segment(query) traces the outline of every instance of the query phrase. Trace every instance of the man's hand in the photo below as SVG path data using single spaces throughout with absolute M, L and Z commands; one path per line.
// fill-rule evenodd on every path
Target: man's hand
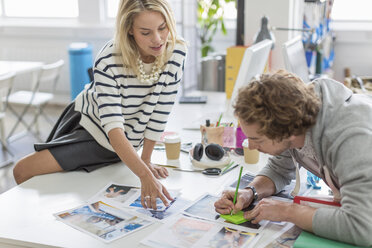
M 253 224 L 255 224 L 261 221 L 261 220 L 280 221 L 288 221 L 288 217 L 291 213 L 291 206 L 293 206 L 293 203 L 286 202 L 270 199 L 264 198 L 257 204 L 253 210 L 245 212 L 244 214 L 244 218 L 246 219 L 250 219 Z
M 224 191 L 222 194 L 221 198 L 217 201 L 216 201 L 214 205 L 217 212 L 221 214 L 230 214 L 233 209 L 233 213 L 235 213 L 249 206 L 253 199 L 253 195 L 252 190 L 248 190 L 242 189 L 244 190 L 239 190 L 236 203 L 234 206 L 233 202 L 235 191 L 231 190 Z

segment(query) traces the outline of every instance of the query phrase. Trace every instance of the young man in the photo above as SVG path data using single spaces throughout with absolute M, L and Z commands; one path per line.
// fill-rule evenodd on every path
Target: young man
M 252 219 L 254 224 L 264 220 L 292 222 L 301 228 L 327 238 L 358 245 L 372 246 L 372 195 L 370 191 L 372 184 L 372 96 L 354 94 L 340 83 L 330 79 L 319 79 L 308 85 L 304 84 L 298 77 L 283 71 L 271 75 L 263 74 L 259 80 L 255 80 L 240 91 L 235 106 L 235 114 L 239 119 L 241 126 L 249 141 L 249 148 L 273 155 L 263 169 L 246 189 L 240 191 L 235 206 L 233 202 L 234 192 L 227 190 L 215 204 L 216 211 L 222 214 L 228 214 L 231 210 L 238 211 L 248 206 L 256 198 L 260 201 L 253 210 L 245 212 L 245 218 Z M 325 208 L 317 209 L 307 206 L 273 200 L 264 198 L 277 193 L 296 177 L 296 166 L 302 166 L 325 181 L 332 190 L 334 199 L 343 205 L 338 209 Z

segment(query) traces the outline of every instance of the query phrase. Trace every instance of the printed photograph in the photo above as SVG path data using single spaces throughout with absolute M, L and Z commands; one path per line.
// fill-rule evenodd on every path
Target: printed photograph
M 207 194 L 202 197 L 189 207 L 184 210 L 184 212 L 188 215 L 205 219 L 213 221 L 217 220 L 219 218 L 219 214 L 215 211 L 214 203 L 220 198 L 218 197 Z
M 190 204 L 190 201 L 187 200 L 180 197 L 176 197 L 170 204 L 171 205 L 165 208 L 165 209 L 161 211 L 149 210 L 141 208 L 141 209 L 136 210 L 137 212 L 145 215 L 149 217 L 154 218 L 158 220 L 164 220 L 181 212 L 184 208 L 186 206 Z
M 198 219 L 191 218 L 184 216 L 182 216 L 173 222 L 163 226 L 155 232 L 142 241 L 140 242 L 146 245 L 157 248 L 172 247 L 183 247 L 187 248 L 191 247 L 201 239 L 208 231 L 212 229 L 215 224 L 205 221 Z
M 255 233 L 246 232 L 227 227 L 224 227 L 210 239 L 206 247 L 215 248 L 234 248 L 243 247 L 247 245 L 248 243 L 252 242 L 254 238 L 259 234 Z
M 141 198 L 140 191 L 138 191 L 131 199 L 127 199 L 129 200 L 124 204 L 128 207 L 132 207 L 135 208 L 144 209 L 141 203 Z M 156 199 L 157 209 L 155 210 L 150 210 L 155 212 L 158 211 L 162 212 L 162 211 L 166 210 L 167 207 L 164 204 L 160 198 L 158 198 Z M 175 199 L 179 194 L 179 190 L 168 190 L 169 194 Z M 151 209 L 145 209 L 147 211 Z M 170 203 L 170 204 L 171 205 L 173 202 Z
M 122 204 L 132 197 L 135 194 L 139 191 L 139 188 L 135 187 L 122 185 L 113 183 L 110 183 L 107 185 L 95 195 L 92 199 L 101 199 L 111 201 Z
M 143 219 L 115 208 L 103 202 L 99 201 L 92 204 L 85 205 L 74 209 L 55 214 L 56 217 L 63 222 L 75 228 L 88 234 L 105 242 L 109 242 L 124 236 L 131 232 L 139 229 L 152 223 L 151 221 Z

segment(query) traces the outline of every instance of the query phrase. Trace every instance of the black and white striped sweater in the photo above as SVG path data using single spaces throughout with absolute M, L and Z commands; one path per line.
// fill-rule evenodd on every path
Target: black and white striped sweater
M 86 85 L 85 89 L 75 98 L 75 110 L 82 113 L 80 124 L 95 138 L 98 143 L 109 150 L 114 151 L 109 142 L 108 136 L 108 132 L 114 128 L 122 128 L 126 136 L 136 150 L 141 147 L 144 138 L 152 140 L 159 140 L 161 135 L 165 128 L 166 123 L 176 97 L 178 88 L 183 72 L 186 53 L 186 46 L 182 44 L 176 44 L 172 54 L 160 76 L 158 81 L 150 84 L 140 82 L 132 70 L 128 68 L 124 68 L 122 64 L 117 64 L 116 56 L 122 56 L 114 52 L 113 41 L 109 41 L 97 56 L 94 67 L 94 81 L 90 84 Z

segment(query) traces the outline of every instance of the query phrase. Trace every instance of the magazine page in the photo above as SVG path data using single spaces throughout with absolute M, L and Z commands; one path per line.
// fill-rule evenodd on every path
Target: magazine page
M 135 231 L 143 228 L 153 223 L 152 221 L 140 217 L 116 208 L 102 201 L 98 201 L 91 204 L 82 205 L 82 206 L 54 214 L 57 219 L 89 235 L 107 243 L 127 235 Z
M 151 247 L 157 248 L 170 247 L 182 248 L 197 247 L 212 247 L 216 248 L 231 247 L 254 247 L 254 245 L 257 241 L 258 233 L 250 233 L 240 229 L 241 228 L 231 228 L 222 224 L 210 222 L 210 221 L 199 219 L 182 215 L 177 216 L 177 218 L 173 218 L 155 232 L 151 234 L 140 242 Z
M 118 207 L 124 206 L 124 203 L 129 199 L 135 194 L 139 192 L 140 192 L 140 188 L 136 187 L 119 184 L 112 182 L 110 182 L 104 187 L 96 194 L 87 201 L 90 202 L 94 202 L 100 200 L 102 200 Z
M 233 228 L 238 227 L 242 227 L 247 231 L 257 233 L 262 231 L 267 223 L 267 221 L 262 221 L 258 224 L 254 224 L 249 221 L 242 223 L 237 225 L 229 222 L 222 218 L 220 216 L 215 210 L 214 204 L 219 198 L 219 197 L 208 194 L 203 195 L 186 208 L 183 212 L 184 214 L 195 218 L 199 218 L 220 223 L 229 226 Z

